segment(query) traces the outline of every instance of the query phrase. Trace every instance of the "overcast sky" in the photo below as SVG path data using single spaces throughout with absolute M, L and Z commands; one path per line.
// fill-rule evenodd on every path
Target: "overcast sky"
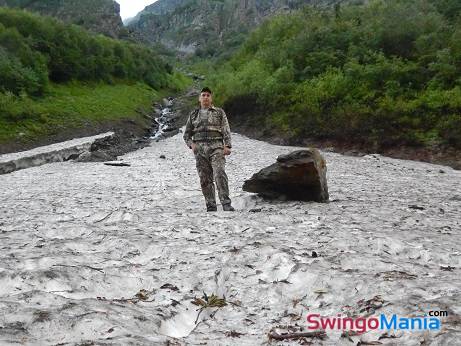
M 153 3 L 157 0 L 116 0 L 120 5 L 121 15 L 122 19 L 126 19 L 132 17 L 133 17 L 142 10 L 148 5 Z

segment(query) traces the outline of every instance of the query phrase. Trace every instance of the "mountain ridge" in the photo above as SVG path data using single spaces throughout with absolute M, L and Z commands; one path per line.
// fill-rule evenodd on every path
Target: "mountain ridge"
M 143 41 L 153 44 L 160 43 L 183 54 L 196 54 L 200 56 L 213 56 L 224 46 L 232 48 L 237 46 L 241 43 L 248 32 L 260 24 L 267 18 L 276 14 L 289 12 L 300 8 L 306 5 L 326 7 L 352 1 L 344 0 L 176 0 L 172 1 L 160 0 L 148 6 L 135 17 L 128 25 Z
M 26 0 L 0 0 L 0 6 L 14 8 L 18 8 L 57 18 L 67 23 L 79 25 L 93 32 L 100 33 L 113 38 L 118 38 L 125 29 L 120 15 L 120 6 L 116 1 L 110 0 L 52 0 L 48 1 Z

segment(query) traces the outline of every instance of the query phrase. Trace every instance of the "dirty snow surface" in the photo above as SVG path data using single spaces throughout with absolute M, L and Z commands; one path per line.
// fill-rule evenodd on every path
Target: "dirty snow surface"
M 57 152 L 71 148 L 76 147 L 89 148 L 95 140 L 111 136 L 115 133 L 111 132 L 107 132 L 98 135 L 78 138 L 76 138 L 66 141 L 39 147 L 30 150 L 0 155 L 0 163 L 38 156 L 39 155 L 48 153 Z
M 299 148 L 276 146 L 234 135 L 234 152 L 226 161 L 235 212 L 206 213 L 192 154 L 178 135 L 121 157 L 130 167 L 117 167 L 96 163 L 61 162 L 14 172 L 0 177 L 0 345 L 19 344 L 212 345 L 260 345 L 268 343 L 271 330 L 281 333 L 306 331 L 306 313 L 318 313 L 324 316 L 348 315 L 357 316 L 379 315 L 422 316 L 430 310 L 448 311 L 440 331 L 420 332 L 373 330 L 361 335 L 327 330 L 327 337 L 271 341 L 272 344 L 301 344 L 338 345 L 369 344 L 420 345 L 456 345 L 461 341 L 461 277 L 460 272 L 461 172 L 445 167 L 423 163 L 390 159 L 375 155 L 352 157 L 326 152 L 330 204 L 266 201 L 240 190 L 244 180 L 260 169 L 274 162 L 276 157 Z M 190 302 L 205 294 L 226 298 L 227 306 L 202 309 Z

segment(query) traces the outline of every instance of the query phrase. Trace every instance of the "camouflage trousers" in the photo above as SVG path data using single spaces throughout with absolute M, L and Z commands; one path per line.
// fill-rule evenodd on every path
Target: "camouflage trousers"
M 223 151 L 223 145 L 222 141 L 210 141 L 206 142 L 196 142 L 196 148 L 194 153 L 196 160 L 196 166 L 200 181 L 201 189 L 205 199 L 207 207 L 212 206 L 216 206 L 216 202 L 214 182 L 216 183 L 219 198 L 222 205 L 228 204 L 232 203 L 229 197 L 228 178 L 225 171 L 225 157 Z

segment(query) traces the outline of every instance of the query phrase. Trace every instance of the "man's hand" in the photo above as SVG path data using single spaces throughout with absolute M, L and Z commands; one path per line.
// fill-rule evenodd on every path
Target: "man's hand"
M 230 155 L 231 153 L 231 148 L 230 148 L 226 146 L 224 148 L 224 155 Z
M 194 154 L 196 149 L 196 144 L 194 143 L 192 143 L 191 148 L 193 152 Z

